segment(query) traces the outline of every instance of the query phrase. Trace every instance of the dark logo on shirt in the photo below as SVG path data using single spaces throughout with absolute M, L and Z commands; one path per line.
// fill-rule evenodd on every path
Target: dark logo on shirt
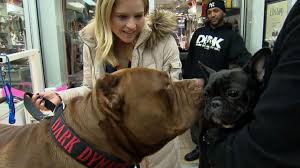
M 218 51 L 222 50 L 221 49 L 221 45 L 219 44 L 225 40 L 223 38 L 215 37 L 208 35 L 199 35 L 196 42 L 196 46 L 198 46 L 203 47 L 203 48 L 208 50 L 212 49 Z

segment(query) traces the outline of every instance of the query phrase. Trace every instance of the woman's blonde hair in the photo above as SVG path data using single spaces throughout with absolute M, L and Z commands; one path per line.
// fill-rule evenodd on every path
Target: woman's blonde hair
M 117 0 L 97 0 L 95 19 L 95 35 L 97 40 L 96 55 L 96 59 L 98 63 L 107 62 L 115 66 L 119 63 L 113 53 L 113 34 L 111 28 L 111 16 L 112 10 L 116 1 Z M 148 12 L 149 8 L 149 4 L 148 0 L 143 0 L 144 4 L 144 6 L 145 16 Z

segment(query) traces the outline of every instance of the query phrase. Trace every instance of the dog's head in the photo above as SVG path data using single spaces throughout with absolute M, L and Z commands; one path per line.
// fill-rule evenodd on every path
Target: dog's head
M 127 144 L 130 148 L 125 150 L 133 150 L 132 153 L 144 156 L 154 152 L 163 147 L 166 143 L 185 131 L 190 127 L 193 122 L 198 119 L 201 114 L 199 110 L 202 102 L 203 90 L 199 89 L 199 80 L 184 80 L 175 82 L 171 80 L 167 73 L 145 68 L 132 68 L 118 71 L 112 74 L 107 75 L 101 80 L 97 80 L 96 89 L 93 93 L 93 97 L 97 97 L 97 104 L 101 104 L 100 111 L 106 116 L 106 124 L 104 129 L 109 132 L 109 136 L 113 142 L 116 140 L 126 148 Z
M 210 74 L 208 82 L 204 90 L 205 98 L 205 106 L 204 115 L 205 119 L 212 121 L 217 124 L 226 128 L 231 128 L 240 123 L 242 118 L 246 119 L 248 115 L 250 115 L 259 97 L 261 91 L 264 72 L 264 63 L 265 57 L 271 54 L 271 50 L 267 48 L 263 48 L 254 54 L 254 55 L 246 65 L 245 67 L 241 68 L 237 68 L 229 70 L 223 70 Z

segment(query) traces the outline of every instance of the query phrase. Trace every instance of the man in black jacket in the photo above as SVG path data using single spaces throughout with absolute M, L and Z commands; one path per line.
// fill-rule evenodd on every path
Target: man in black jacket
M 205 27 L 201 27 L 195 31 L 191 40 L 190 45 L 188 56 L 186 61 L 183 67 L 183 78 L 206 78 L 209 76 L 205 72 L 201 66 L 200 62 L 205 65 L 217 71 L 224 69 L 227 69 L 231 67 L 242 66 L 246 63 L 251 56 L 245 47 L 243 40 L 240 35 L 233 31 L 231 27 L 224 23 L 224 17 L 226 13 L 225 5 L 223 0 L 212 0 L 208 5 L 207 13 L 208 21 Z M 195 160 L 199 158 L 199 152 L 198 143 L 199 131 L 198 124 L 194 124 L 194 125 L 191 129 L 192 141 L 196 144 L 196 148 L 189 153 L 185 155 L 185 160 L 190 161 Z
M 224 140 L 215 144 L 208 145 L 208 150 L 206 164 L 203 168 L 211 167 L 218 168 L 299 168 L 300 166 L 300 101 L 300 10 L 300 0 L 297 0 L 286 19 L 284 24 L 275 43 L 272 56 L 267 61 L 265 66 L 266 72 L 264 79 L 265 85 L 265 89 L 254 110 L 255 119 L 237 132 L 233 132 L 226 135 Z

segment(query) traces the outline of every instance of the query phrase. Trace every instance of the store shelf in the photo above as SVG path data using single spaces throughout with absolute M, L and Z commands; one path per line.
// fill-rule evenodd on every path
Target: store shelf
M 8 54 L 6 58 L 6 55 L 0 55 L 0 63 L 6 63 L 8 61 L 7 58 L 8 56 L 9 61 L 12 61 L 24 58 L 28 58 L 32 56 L 33 55 L 35 55 L 37 51 L 35 50 L 29 50 L 25 51 L 12 54 Z
M 16 61 L 24 59 L 28 59 L 30 70 L 31 82 L 33 87 L 32 90 L 34 92 L 40 92 L 44 90 L 43 73 L 40 54 L 38 50 L 34 49 L 30 50 L 27 50 L 25 51 L 12 54 L 8 54 L 7 57 L 4 55 L 0 55 L 0 64 L 6 63 L 8 61 L 7 58 L 8 56 L 9 61 L 12 62 L 16 60 Z M 25 81 L 21 81 L 19 82 L 23 82 Z
M 231 8 L 229 9 L 230 8 L 226 9 L 226 15 L 227 17 L 236 15 L 240 15 L 240 8 Z

